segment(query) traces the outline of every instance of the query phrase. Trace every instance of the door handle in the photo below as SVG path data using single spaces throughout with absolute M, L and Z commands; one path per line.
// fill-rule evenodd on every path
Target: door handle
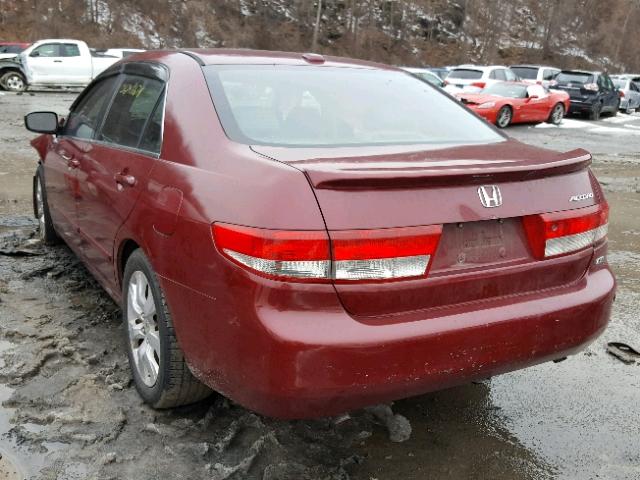
M 72 160 L 73 159 L 73 155 L 69 154 L 64 151 L 60 151 L 58 152 L 62 158 L 63 159 L 68 162 Z
M 80 161 L 76 159 L 70 159 L 67 164 L 69 168 L 74 169 L 79 168 L 80 166 Z
M 118 185 L 123 186 L 131 186 L 129 187 L 135 186 L 136 182 L 136 178 L 132 175 L 120 173 L 118 173 L 114 175 L 114 179 Z
M 57 63 L 62 63 L 62 60 L 55 60 L 52 62 Z

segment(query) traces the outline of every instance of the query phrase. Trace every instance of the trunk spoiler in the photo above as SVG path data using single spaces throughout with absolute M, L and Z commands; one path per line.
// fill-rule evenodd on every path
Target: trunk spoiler
M 450 186 L 509 181 L 522 181 L 570 173 L 588 168 L 592 160 L 591 154 L 582 148 L 563 153 L 528 145 L 507 137 L 506 141 L 490 144 L 434 147 L 421 145 L 410 151 L 407 147 L 345 148 L 293 148 L 258 146 L 250 147 L 258 154 L 292 166 L 304 173 L 314 188 L 332 190 L 377 189 L 395 189 L 418 188 L 430 186 Z
M 592 161 L 591 155 L 582 149 L 567 153 L 568 158 L 539 164 L 501 163 L 478 166 L 437 167 L 406 170 L 378 170 L 342 169 L 337 166 L 324 164 L 322 170 L 299 165 L 315 188 L 320 189 L 340 190 L 345 189 L 393 189 L 418 188 L 426 186 L 472 185 L 492 182 L 523 181 L 570 173 L 582 170 L 588 167 Z

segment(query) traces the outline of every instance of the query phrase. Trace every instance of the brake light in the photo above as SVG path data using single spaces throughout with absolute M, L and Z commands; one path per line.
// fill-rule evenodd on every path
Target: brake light
M 484 89 L 486 85 L 486 82 L 475 82 L 471 83 L 471 86 L 481 88 L 479 89 Z
M 329 231 L 332 243 L 334 263 L 333 267 L 335 281 L 341 281 L 388 280 L 423 276 L 427 274 L 432 258 L 435 253 L 443 228 L 439 225 L 419 227 L 397 228 L 374 230 Z
M 606 203 L 574 210 L 532 215 L 523 217 L 523 223 L 534 257 L 540 259 L 550 258 L 574 252 L 593 245 L 606 237 L 608 228 L 608 207 Z
M 625 95 L 624 91 L 620 90 L 619 91 L 619 95 L 621 98 L 626 96 Z
M 587 83 L 589 84 L 586 84 L 582 87 L 586 90 L 593 91 L 598 91 L 599 89 L 598 85 L 594 83 Z
M 285 280 L 324 282 L 334 280 L 339 282 L 384 281 L 426 276 L 442 232 L 442 225 L 368 230 L 332 231 L 328 234 L 324 231 L 287 231 L 262 229 L 217 223 L 212 228 L 214 242 L 221 253 L 235 263 L 263 276 Z

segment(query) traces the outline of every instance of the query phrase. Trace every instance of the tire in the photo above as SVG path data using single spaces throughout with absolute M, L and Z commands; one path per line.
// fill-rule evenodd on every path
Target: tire
M 36 174 L 33 179 L 33 201 L 34 215 L 38 222 L 38 233 L 41 240 L 47 245 L 54 245 L 60 243 L 60 238 L 57 234 L 53 225 L 50 214 L 47 197 L 42 164 L 40 164 L 37 169 Z
M 509 106 L 505 105 L 506 106 L 501 107 L 496 117 L 496 125 L 500 128 L 505 128 L 511 124 L 512 116 L 512 110 Z
M 143 400 L 154 408 L 170 408 L 194 403 L 210 396 L 213 392 L 193 376 L 187 364 L 177 341 L 170 313 L 163 292 L 149 260 L 139 248 L 133 252 L 127 261 L 123 277 L 123 321 L 129 362 L 136 388 Z
M 549 117 L 546 121 L 554 125 L 559 125 L 564 117 L 565 113 L 564 105 L 561 103 L 557 103 L 553 108 L 550 113 Z
M 18 72 L 12 71 L 3 75 L 0 79 L 0 83 L 6 90 L 14 92 L 22 92 L 26 90 L 27 86 L 26 79 Z
M 589 114 L 589 120 L 591 120 L 596 121 L 600 119 L 602 108 L 602 104 L 598 102 L 593 105 L 590 113 Z

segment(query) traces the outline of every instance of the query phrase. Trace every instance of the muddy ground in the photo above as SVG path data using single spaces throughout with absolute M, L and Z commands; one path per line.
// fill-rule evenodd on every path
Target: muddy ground
M 388 405 L 323 420 L 287 422 L 260 417 L 217 396 L 189 408 L 158 412 L 143 406 L 130 381 L 118 309 L 65 246 L 44 249 L 34 238 L 35 223 L 31 216 L 30 185 L 37 158 L 27 143 L 31 137 L 22 127 L 22 115 L 33 110 L 55 110 L 63 114 L 74 98 L 73 94 L 0 95 L 0 479 L 70 479 L 353 479 L 357 480 L 416 479 L 640 479 L 640 364 L 625 365 L 605 352 L 608 341 L 621 341 L 640 347 L 640 114 L 593 122 L 570 119 L 561 127 L 512 127 L 508 133 L 529 143 L 566 150 L 579 147 L 589 148 L 595 155 L 594 170 L 606 189 L 612 210 L 609 260 L 618 275 L 619 291 L 609 330 L 584 352 L 558 364 L 545 364 L 473 384 L 394 403 L 392 414 Z

